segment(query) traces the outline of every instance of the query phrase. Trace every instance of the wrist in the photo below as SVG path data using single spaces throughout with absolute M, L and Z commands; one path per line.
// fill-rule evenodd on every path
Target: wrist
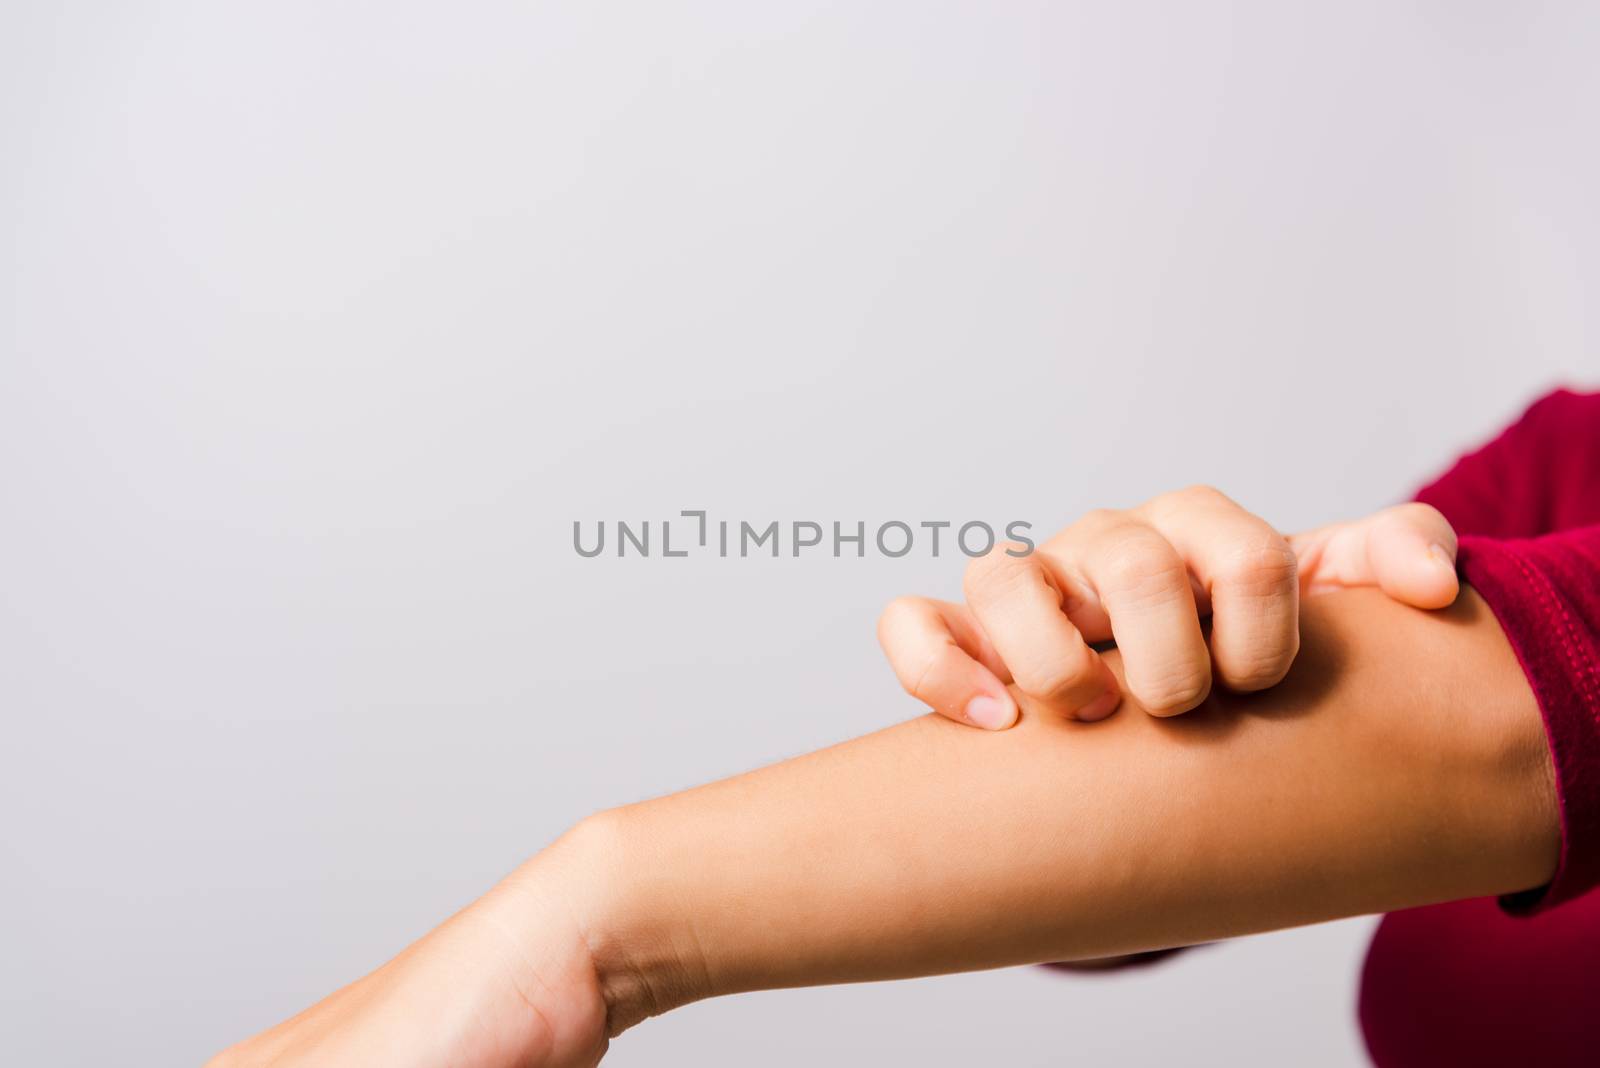
M 1510 893 L 1544 885 L 1553 876 L 1560 848 L 1560 823 L 1547 738 L 1536 699 L 1511 647 L 1488 605 L 1476 591 L 1464 586 L 1454 606 L 1437 612 L 1405 614 L 1407 660 L 1394 666 L 1397 680 L 1419 674 L 1418 665 L 1437 664 L 1449 667 L 1421 680 L 1433 693 L 1429 700 L 1419 702 L 1398 721 L 1398 740 L 1412 774 L 1426 782 L 1435 824 L 1425 841 L 1448 852 L 1453 841 L 1467 870 L 1484 881 L 1478 893 Z
M 1498 661 L 1500 669 L 1490 674 L 1495 684 L 1478 692 L 1470 714 L 1451 725 L 1459 731 L 1462 719 L 1471 725 L 1464 731 L 1469 764 L 1486 786 L 1483 802 L 1474 809 L 1487 808 L 1503 816 L 1508 873 L 1515 872 L 1512 891 L 1545 886 L 1554 875 L 1561 850 L 1561 821 L 1550 742 L 1535 694 L 1507 638 L 1482 596 L 1469 587 L 1463 587 L 1459 602 L 1465 604 L 1468 616 L 1482 618 L 1490 648 L 1479 654 L 1484 661 Z
M 641 825 L 643 805 L 605 811 L 585 818 L 511 877 L 515 881 L 536 878 L 559 895 L 586 945 L 605 1006 L 607 1035 L 615 1036 L 635 1024 L 713 993 L 690 933 L 674 929 L 672 902 L 656 900 L 648 877 L 653 863 L 644 850 L 648 840 Z

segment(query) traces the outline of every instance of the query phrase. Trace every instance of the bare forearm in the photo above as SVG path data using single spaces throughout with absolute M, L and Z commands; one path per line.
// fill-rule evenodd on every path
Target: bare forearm
M 906 976 L 1041 960 L 1103 956 L 1544 883 L 1555 867 L 1558 831 L 1542 726 L 1520 670 L 1485 606 L 1470 593 L 1450 612 L 1428 615 L 1398 607 L 1378 594 L 1346 593 L 1314 600 L 1302 618 L 1303 650 L 1287 683 L 1250 699 L 1218 697 L 1178 720 L 1155 720 L 1131 704 L 1106 723 L 1076 724 L 1027 707 L 1017 728 L 992 734 L 930 716 L 783 765 L 593 818 L 387 964 L 290 1020 L 220 1054 L 215 1065 L 358 1063 L 593 1066 L 611 1035 L 646 1016 L 697 998 L 751 988 Z
M 580 832 L 585 863 L 605 876 L 580 907 L 617 1028 L 684 1000 L 751 988 L 896 977 L 1045 960 L 1102 956 L 1538 885 L 1555 867 L 1558 831 L 1537 710 L 1512 654 L 1482 602 L 1468 592 L 1450 612 L 1423 614 L 1358 591 L 1315 599 L 1304 612 L 1304 649 L 1287 683 L 1249 699 L 1218 695 L 1188 717 L 1161 721 L 1128 706 L 1108 723 L 1085 725 L 1027 712 L 1015 729 L 988 735 L 931 716 L 761 771 L 604 815 Z

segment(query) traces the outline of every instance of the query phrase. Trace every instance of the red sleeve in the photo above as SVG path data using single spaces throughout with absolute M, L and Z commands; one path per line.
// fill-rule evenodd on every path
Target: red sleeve
M 1518 420 L 1488 444 L 1463 456 L 1442 476 L 1419 492 L 1415 498 L 1439 508 L 1461 534 L 1479 534 L 1502 538 L 1531 537 L 1565 529 L 1600 523 L 1600 393 L 1578 394 L 1562 388 L 1538 400 Z
M 1438 507 L 1463 534 L 1459 564 L 1463 577 L 1485 598 L 1502 626 L 1532 686 L 1543 716 L 1551 751 L 1562 820 L 1562 845 L 1558 872 L 1549 886 L 1504 901 L 1515 912 L 1534 911 L 1561 903 L 1600 885 L 1600 394 L 1581 395 L 1562 390 L 1538 402 L 1497 440 L 1460 460 L 1450 472 L 1418 494 L 1418 499 Z
M 1550 745 L 1561 812 L 1562 842 L 1558 871 L 1549 887 L 1505 901 L 1515 911 L 1530 911 L 1564 902 L 1600 885 L 1600 529 L 1599 525 L 1558 532 L 1535 539 L 1462 538 L 1459 562 L 1464 578 L 1488 601 L 1516 653 L 1538 700 Z

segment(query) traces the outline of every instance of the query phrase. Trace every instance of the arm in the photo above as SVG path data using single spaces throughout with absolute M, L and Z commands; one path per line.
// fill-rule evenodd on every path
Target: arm
M 1367 592 L 1350 592 L 1306 605 L 1304 651 L 1284 686 L 1246 698 L 1214 695 L 1207 707 L 1177 721 L 1130 714 L 1090 726 L 1025 712 L 1017 730 L 984 735 L 932 716 L 749 775 L 610 813 L 584 831 L 608 892 L 591 900 L 588 926 L 615 1028 L 684 1000 L 752 988 L 894 977 L 1128 952 L 1539 885 L 1554 870 L 1558 838 L 1543 733 L 1523 675 L 1483 603 L 1470 593 L 1448 612 L 1424 615 Z
M 1371 590 L 1318 597 L 1303 607 L 1303 649 L 1284 685 L 1253 696 L 1212 695 L 1205 707 L 1174 721 L 1133 714 L 1085 725 L 1024 709 L 1016 729 L 986 734 L 933 715 L 758 772 L 594 817 L 392 963 L 231 1054 L 228 1063 L 348 1062 L 581 1065 L 599 1058 L 607 1035 L 693 999 L 755 988 L 896 977 L 1130 952 L 1453 898 L 1521 890 L 1547 881 L 1557 862 L 1558 829 L 1540 718 L 1516 660 L 1483 602 L 1468 591 L 1451 610 L 1429 614 L 1402 607 Z

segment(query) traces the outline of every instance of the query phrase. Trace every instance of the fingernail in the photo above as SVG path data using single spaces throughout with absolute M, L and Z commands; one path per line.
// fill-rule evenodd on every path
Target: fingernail
M 1430 545 L 1429 550 L 1430 556 L 1441 565 L 1453 573 L 1457 567 L 1451 555 L 1442 545 L 1435 543 Z
M 1076 712 L 1075 718 L 1081 721 L 1090 722 L 1099 720 L 1107 717 L 1115 710 L 1120 702 L 1120 695 L 1115 692 L 1107 692 Z
M 1000 730 L 1011 726 L 1015 719 L 1015 707 L 1008 697 L 1004 699 L 986 695 L 979 695 L 968 702 L 965 711 L 966 717 L 973 725 L 990 730 Z

